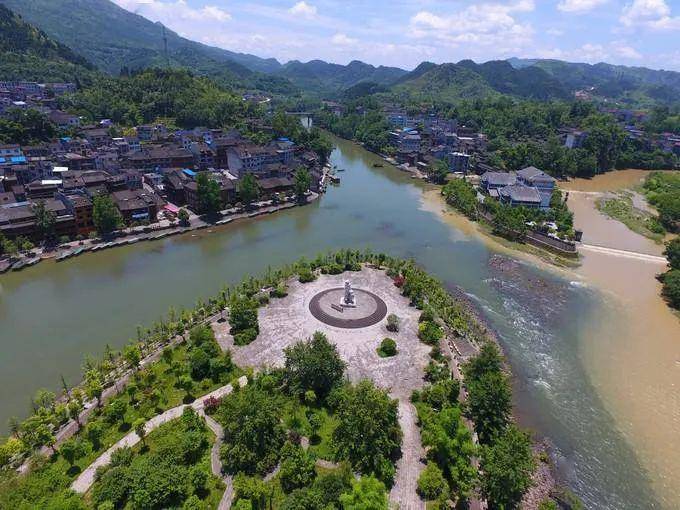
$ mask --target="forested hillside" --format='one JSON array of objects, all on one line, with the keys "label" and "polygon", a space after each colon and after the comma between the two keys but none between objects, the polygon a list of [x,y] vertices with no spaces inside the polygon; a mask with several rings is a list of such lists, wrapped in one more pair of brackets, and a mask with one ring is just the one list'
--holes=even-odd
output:
[{"label": "forested hillside", "polygon": [[78,55],[69,48],[55,41],[42,31],[27,23],[20,17],[0,4],[0,79],[7,80],[68,81],[72,81],[90,74],[93,68],[84,58]]}]

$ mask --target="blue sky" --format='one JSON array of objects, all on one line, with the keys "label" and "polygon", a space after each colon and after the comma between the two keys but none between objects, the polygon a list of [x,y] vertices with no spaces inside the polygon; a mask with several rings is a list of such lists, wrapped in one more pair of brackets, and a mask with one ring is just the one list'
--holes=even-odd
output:
[{"label": "blue sky", "polygon": [[251,53],[264,57],[274,57],[283,62],[294,59],[305,61],[317,58],[343,64],[355,59],[374,64],[392,65],[410,69],[425,60],[436,62],[454,62],[468,58],[479,61],[515,56],[549,58],[591,63],[606,62],[680,71],[680,0],[484,0],[476,2],[467,0],[271,0],[113,0],[118,5],[165,25],[187,38],[234,51]]}]

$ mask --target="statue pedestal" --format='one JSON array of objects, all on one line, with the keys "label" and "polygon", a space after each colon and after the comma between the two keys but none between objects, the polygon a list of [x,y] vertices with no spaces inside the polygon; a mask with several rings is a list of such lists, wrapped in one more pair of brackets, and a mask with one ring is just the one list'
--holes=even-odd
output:
[{"label": "statue pedestal", "polygon": [[345,280],[344,285],[344,295],[340,303],[342,307],[353,308],[357,307],[356,300],[354,292],[351,287],[349,280]]}]

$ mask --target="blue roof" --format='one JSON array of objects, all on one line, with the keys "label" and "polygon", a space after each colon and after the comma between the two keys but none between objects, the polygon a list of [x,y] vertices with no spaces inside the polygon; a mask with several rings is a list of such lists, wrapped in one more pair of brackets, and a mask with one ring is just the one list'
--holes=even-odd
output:
[{"label": "blue roof", "polygon": [[10,158],[13,163],[21,163],[26,162],[26,158],[23,156],[14,156]]},{"label": "blue roof", "polygon": [[7,160],[3,157],[0,157],[0,163],[5,163],[6,161]]},{"label": "blue roof", "polygon": [[281,141],[285,141],[286,142],[290,141],[290,139],[286,137],[281,137],[277,140]]},{"label": "blue roof", "polygon": [[189,169],[183,169],[182,171],[187,175],[191,177],[194,177],[198,174],[194,171]]}]

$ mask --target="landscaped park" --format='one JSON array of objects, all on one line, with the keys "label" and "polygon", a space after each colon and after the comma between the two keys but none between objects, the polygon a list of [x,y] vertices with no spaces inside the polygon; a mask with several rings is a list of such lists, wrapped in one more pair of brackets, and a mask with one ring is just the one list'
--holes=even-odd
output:
[{"label": "landscaped park", "polygon": [[35,414],[13,427],[12,437],[1,446],[0,508],[101,509],[131,508],[236,509],[411,509],[469,507],[514,508],[530,487],[536,464],[529,437],[511,423],[511,391],[503,360],[493,339],[464,302],[451,296],[438,282],[409,261],[349,250],[297,262],[256,279],[251,277],[191,310],[173,311],[120,352],[108,351],[103,360],[89,360],[82,384],[72,388],[65,384],[62,397],[44,390],[35,400]]}]

